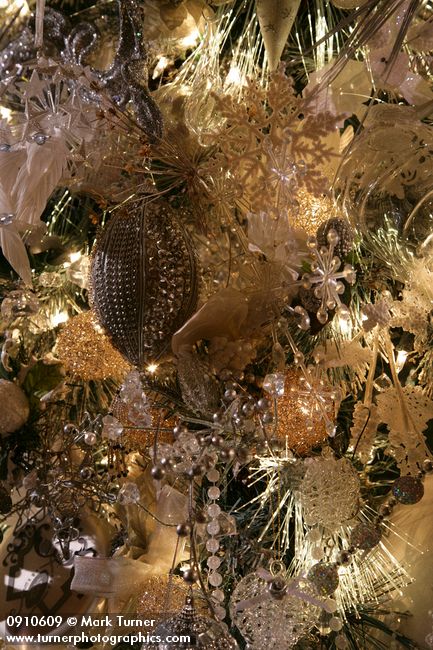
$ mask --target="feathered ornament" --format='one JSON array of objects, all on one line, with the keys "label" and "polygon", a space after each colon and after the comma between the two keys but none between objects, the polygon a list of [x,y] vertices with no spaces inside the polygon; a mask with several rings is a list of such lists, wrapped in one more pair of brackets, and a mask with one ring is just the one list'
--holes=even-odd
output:
[{"label": "feathered ornament", "polygon": [[270,71],[276,70],[282,53],[299,8],[300,4],[300,0],[256,0],[256,11],[265,47]]}]

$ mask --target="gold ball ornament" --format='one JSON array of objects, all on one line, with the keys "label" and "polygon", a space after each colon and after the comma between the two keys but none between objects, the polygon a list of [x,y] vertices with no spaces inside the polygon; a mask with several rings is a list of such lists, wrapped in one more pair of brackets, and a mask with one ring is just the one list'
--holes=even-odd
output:
[{"label": "gold ball ornament", "polygon": [[[151,612],[153,616],[157,618],[168,612],[173,612],[182,609],[185,599],[189,592],[189,587],[181,577],[173,575],[170,580],[169,575],[150,575],[142,584],[136,607],[136,613],[141,616],[146,617]],[[206,602],[202,596],[200,597],[199,589],[194,588],[194,599],[195,605],[198,611],[203,614],[207,612]]]},{"label": "gold ball ornament", "polygon": [[314,422],[310,428],[307,424],[307,418],[298,399],[295,397],[296,393],[302,386],[300,374],[297,370],[293,369],[286,372],[285,381],[285,390],[283,395],[277,399],[277,419],[276,436],[280,439],[287,441],[287,446],[296,453],[300,455],[306,455],[315,447],[319,445],[327,439],[328,435],[323,421]]},{"label": "gold ball ornament", "polygon": [[23,426],[27,420],[29,415],[29,404],[26,395],[18,385],[11,381],[4,379],[0,379],[0,404],[2,404],[2,409],[0,412],[0,435],[3,435],[15,432]]},{"label": "gold ball ornament", "polygon": [[120,210],[114,214],[96,245],[91,270],[92,302],[100,323],[109,336],[114,347],[132,364],[138,368],[158,360],[169,348],[173,334],[181,327],[194,311],[197,303],[198,283],[195,255],[187,234],[177,221],[175,211],[164,201],[145,202],[141,201]]},{"label": "gold ball ornament", "polygon": [[112,345],[109,339],[104,333],[92,311],[86,311],[71,318],[65,325],[57,338],[56,355],[62,362],[67,372],[74,376],[84,380],[101,380],[111,377],[120,379],[127,373],[130,366]]},{"label": "gold ball ornament", "polygon": [[336,210],[333,202],[330,197],[325,195],[321,196],[316,196],[301,187],[297,194],[297,204],[293,211],[289,213],[289,220],[295,227],[304,229],[309,235],[315,235],[318,227],[332,216],[334,216]]}]

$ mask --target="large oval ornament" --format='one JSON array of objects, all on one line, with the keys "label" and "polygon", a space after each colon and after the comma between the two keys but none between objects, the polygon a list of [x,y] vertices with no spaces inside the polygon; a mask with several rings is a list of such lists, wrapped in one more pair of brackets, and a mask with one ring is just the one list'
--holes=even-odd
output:
[{"label": "large oval ornament", "polygon": [[196,262],[192,245],[186,232],[176,219],[175,211],[164,201],[137,202],[118,211],[112,218],[96,244],[91,270],[92,302],[99,321],[109,336],[114,346],[127,360],[138,368],[158,360],[170,346],[172,336],[192,314],[196,306],[198,292]]}]

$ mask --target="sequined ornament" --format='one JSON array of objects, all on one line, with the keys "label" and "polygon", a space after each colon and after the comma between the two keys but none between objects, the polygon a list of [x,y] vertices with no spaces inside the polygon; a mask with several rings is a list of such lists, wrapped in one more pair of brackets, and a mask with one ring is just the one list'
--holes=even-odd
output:
[{"label": "sequined ornament", "polygon": [[323,457],[314,459],[307,463],[305,475],[300,487],[301,499],[305,520],[308,525],[319,524],[330,530],[334,530],[355,515],[359,507],[360,491],[360,481],[356,470],[350,461],[345,458],[338,459]]},{"label": "sequined ornament", "polygon": [[139,202],[115,213],[96,245],[91,270],[92,297],[95,310],[101,324],[109,335],[113,344],[129,362],[140,368],[160,358],[169,348],[172,335],[181,327],[195,309],[197,298],[197,277],[195,256],[186,233],[176,221],[174,212],[167,203],[160,202]]},{"label": "sequined ornament", "polygon": [[374,548],[378,545],[382,536],[381,529],[370,524],[360,523],[352,530],[350,537],[350,544],[354,547],[366,551],[372,550]]},{"label": "sequined ornament", "polygon": [[338,568],[335,564],[320,562],[311,567],[307,575],[308,580],[312,583],[317,591],[317,593],[323,596],[328,596],[334,593],[338,586],[339,582]]},{"label": "sequined ornament", "polygon": [[18,385],[11,381],[4,379],[0,379],[0,410],[0,435],[8,434],[18,430],[24,425],[28,418],[29,414],[29,402],[24,392]]},{"label": "sequined ornament", "polygon": [[[144,617],[150,612],[158,618],[164,615],[165,612],[180,611],[184,605],[188,590],[187,586],[181,577],[173,575],[164,575],[151,575],[141,584],[136,606],[135,607],[137,614]],[[194,604],[196,608],[200,613],[204,614],[208,611],[203,597],[198,593],[194,593]],[[194,588],[194,592],[199,591]]]},{"label": "sequined ornament", "polygon": [[184,606],[178,614],[158,625],[153,632],[154,636],[158,636],[163,640],[156,645],[149,646],[145,644],[141,647],[144,650],[150,647],[154,650],[171,650],[173,644],[164,641],[167,637],[174,636],[185,636],[190,638],[190,642],[180,642],[175,645],[181,650],[236,650],[238,645],[234,638],[230,636],[218,622],[212,619],[197,614],[191,598],[188,597]]},{"label": "sequined ornament", "polygon": [[316,238],[319,246],[328,246],[329,243],[327,237],[330,230],[335,230],[338,235],[338,241],[334,247],[334,254],[338,256],[343,261],[352,248],[354,239],[354,232],[350,224],[347,220],[335,217],[334,217],[321,224],[317,230]]},{"label": "sequined ornament", "polygon": [[95,315],[92,311],[86,311],[71,318],[64,326],[57,339],[56,352],[57,357],[61,360],[67,372],[86,381],[105,379],[109,377],[120,379],[127,373],[129,366],[113,346],[97,321]]},{"label": "sequined ornament", "polygon": [[406,505],[412,505],[418,503],[422,498],[424,494],[424,487],[421,479],[409,475],[407,476],[402,476],[395,480],[392,489],[392,493],[399,503]]},{"label": "sequined ornament", "polygon": [[269,583],[256,573],[251,573],[240,580],[233,592],[230,602],[232,621],[240,631],[251,650],[262,650],[267,647],[277,647],[281,650],[289,650],[317,621],[319,609],[299,597],[292,595],[286,595],[281,599],[273,597],[269,590],[273,583]]},{"label": "sequined ornament", "polygon": [[275,431],[275,435],[279,438],[287,441],[287,446],[296,453],[302,455],[307,454],[315,447],[319,445],[327,439],[328,435],[326,428],[325,422],[322,420],[309,421],[306,411],[306,407],[297,397],[297,391],[302,388],[299,371],[293,369],[286,371],[285,380],[285,391],[283,396],[278,398],[276,403],[277,407],[277,425]]}]

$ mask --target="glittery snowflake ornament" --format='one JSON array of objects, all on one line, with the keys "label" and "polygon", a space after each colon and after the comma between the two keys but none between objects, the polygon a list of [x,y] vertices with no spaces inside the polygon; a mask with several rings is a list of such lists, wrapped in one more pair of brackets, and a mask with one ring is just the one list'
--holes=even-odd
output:
[{"label": "glittery snowflake ornament", "polygon": [[238,650],[238,645],[234,638],[226,632],[221,624],[214,620],[197,614],[192,599],[188,597],[184,606],[180,613],[165,621],[158,625],[154,632],[154,636],[160,637],[163,640],[157,645],[151,645],[143,644],[142,650],[144,650],[150,647],[154,650],[171,650],[173,643],[164,641],[165,639],[177,637],[189,637],[189,642],[182,642],[176,643],[176,647],[180,650]]},{"label": "glittery snowflake ornament", "polygon": [[305,521],[309,525],[319,524],[330,530],[334,530],[354,516],[358,510],[360,495],[360,481],[357,473],[350,461],[344,458],[337,460],[332,457],[319,457],[309,462],[300,488],[301,498]]}]

